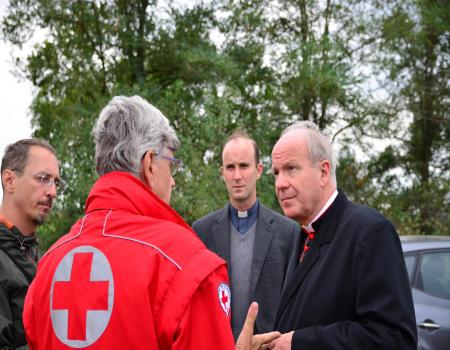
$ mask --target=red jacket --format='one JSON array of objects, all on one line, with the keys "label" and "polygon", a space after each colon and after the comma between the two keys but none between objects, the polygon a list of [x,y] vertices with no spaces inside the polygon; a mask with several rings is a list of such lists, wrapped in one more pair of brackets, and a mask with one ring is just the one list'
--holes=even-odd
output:
[{"label": "red jacket", "polygon": [[155,195],[137,179],[126,173],[115,172],[102,177],[94,184],[86,204],[86,216],[75,223],[70,232],[55,243],[39,262],[37,275],[27,294],[24,310],[24,324],[30,348],[34,350],[69,349],[75,348],[100,349],[235,349],[229,319],[230,294],[225,262],[206,249],[190,228],[174,210]]}]

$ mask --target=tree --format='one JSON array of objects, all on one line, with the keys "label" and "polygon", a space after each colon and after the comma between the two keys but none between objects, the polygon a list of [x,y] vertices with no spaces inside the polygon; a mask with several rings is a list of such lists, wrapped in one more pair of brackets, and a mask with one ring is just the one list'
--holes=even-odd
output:
[{"label": "tree", "polygon": [[391,114],[407,116],[411,121],[403,135],[401,135],[403,152],[397,151],[397,158],[404,167],[404,175],[411,178],[410,184],[404,184],[400,197],[396,199],[403,207],[402,211],[412,213],[418,221],[414,228],[423,234],[449,234],[450,220],[448,213],[450,186],[450,161],[449,155],[450,125],[448,96],[450,91],[448,76],[449,64],[449,47],[450,5],[447,1],[434,0],[394,1],[381,15],[380,68],[387,73],[389,84],[385,84],[390,94],[389,108]]},{"label": "tree", "polygon": [[[16,46],[21,46],[38,30],[46,37],[19,66],[37,89],[32,108],[35,135],[46,139],[57,148],[63,173],[71,188],[58,203],[52,219],[43,229],[44,249],[69,228],[70,224],[82,214],[85,198],[95,178],[91,132],[93,124],[103,106],[115,95],[141,95],[168,115],[183,145],[177,156],[186,162],[177,178],[172,204],[189,223],[203,215],[224,205],[228,195],[220,177],[221,151],[224,141],[236,129],[244,129],[258,141],[266,170],[270,167],[270,151],[284,127],[296,120],[313,120],[342,146],[342,166],[338,171],[338,183],[355,200],[377,207],[396,223],[400,232],[450,233],[447,209],[449,198],[448,58],[449,4],[440,0],[381,1],[377,0],[346,0],[335,2],[328,0],[217,0],[210,2],[179,2],[104,0],[77,1],[11,0],[8,14],[1,24],[3,36]],[[258,196],[268,206],[280,210],[274,194],[273,178],[267,170],[258,184]],[[374,152],[368,139],[380,140],[390,138],[390,145],[380,152]],[[362,161],[358,159],[357,148],[369,155]]]},{"label": "tree", "polygon": [[[238,76],[226,86],[234,88],[238,97],[232,110],[252,130],[257,130],[262,149],[268,154],[284,128],[295,120],[311,120],[345,146],[354,144],[365,148],[364,135],[380,137],[379,109],[371,97],[372,91],[365,88],[370,75],[364,69],[368,62],[368,52],[375,39],[360,20],[364,11],[359,1],[348,0],[339,2],[302,0],[297,1],[287,0],[283,1],[263,0],[241,1],[224,1],[221,11],[220,27],[225,36],[223,50],[238,64],[243,64]],[[343,187],[353,198],[358,198],[358,188],[345,181]],[[273,208],[278,206],[272,194],[263,189],[263,194]],[[266,184],[272,189],[274,180],[265,178]],[[253,114],[253,119],[244,117]]]},{"label": "tree", "polygon": [[[44,243],[44,249],[60,235],[68,231],[70,224],[82,214],[85,198],[95,178],[91,132],[93,124],[101,109],[115,94],[141,95],[157,106],[173,121],[187,147],[181,152],[189,158],[195,159],[196,151],[189,147],[198,131],[196,125],[203,125],[200,131],[204,130],[212,123],[208,114],[204,126],[199,112],[213,107],[204,103],[208,95],[214,95],[216,81],[221,79],[231,67],[219,54],[209,38],[209,29],[213,22],[211,9],[201,5],[188,8],[182,8],[173,3],[165,9],[164,16],[154,16],[164,10],[154,1],[78,1],[12,0],[9,6],[7,15],[2,24],[2,32],[9,41],[19,46],[26,42],[35,30],[45,31],[45,38],[26,59],[25,74],[38,89],[32,105],[34,135],[48,140],[57,150],[61,165],[62,176],[68,180],[70,188],[55,208],[53,218],[41,233]],[[175,201],[183,210],[187,210],[184,192],[180,191]],[[191,172],[196,176],[197,170],[194,163]]]}]

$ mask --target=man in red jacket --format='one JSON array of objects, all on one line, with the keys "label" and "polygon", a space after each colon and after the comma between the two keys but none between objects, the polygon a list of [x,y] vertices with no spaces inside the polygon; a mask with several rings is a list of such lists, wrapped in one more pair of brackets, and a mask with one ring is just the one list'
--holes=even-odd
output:
[{"label": "man in red jacket", "polygon": [[[70,232],[57,241],[41,259],[37,275],[26,297],[24,315],[24,325],[30,349],[41,350],[81,348],[94,349],[235,349],[230,327],[230,292],[225,262],[206,249],[190,228],[169,204],[172,189],[175,185],[173,176],[181,162],[172,155],[179,146],[179,140],[167,119],[160,111],[138,96],[130,97],[117,96],[101,112],[94,129],[96,167],[100,177],[91,190],[86,203],[86,215],[74,224]],[[250,309],[246,327],[237,347],[241,350],[256,349],[264,342],[271,340],[276,334],[252,338],[251,330],[256,311],[254,304]]]}]

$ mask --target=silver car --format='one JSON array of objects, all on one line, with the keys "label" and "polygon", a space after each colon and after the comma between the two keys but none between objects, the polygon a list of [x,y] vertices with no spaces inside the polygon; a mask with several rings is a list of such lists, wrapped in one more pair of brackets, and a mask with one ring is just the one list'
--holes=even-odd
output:
[{"label": "silver car", "polygon": [[401,240],[410,282],[411,285],[418,331],[419,345],[418,350],[450,350],[450,237],[424,236],[400,236]]}]

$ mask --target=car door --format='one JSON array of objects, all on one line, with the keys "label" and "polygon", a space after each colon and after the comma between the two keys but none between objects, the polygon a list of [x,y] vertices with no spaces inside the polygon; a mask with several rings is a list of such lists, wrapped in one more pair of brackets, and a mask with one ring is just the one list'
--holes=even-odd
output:
[{"label": "car door", "polygon": [[426,251],[419,254],[406,256],[407,265],[415,267],[415,274],[411,273],[412,288],[419,339],[419,349],[426,350],[446,350],[450,349],[450,250],[436,250],[434,251]]}]

